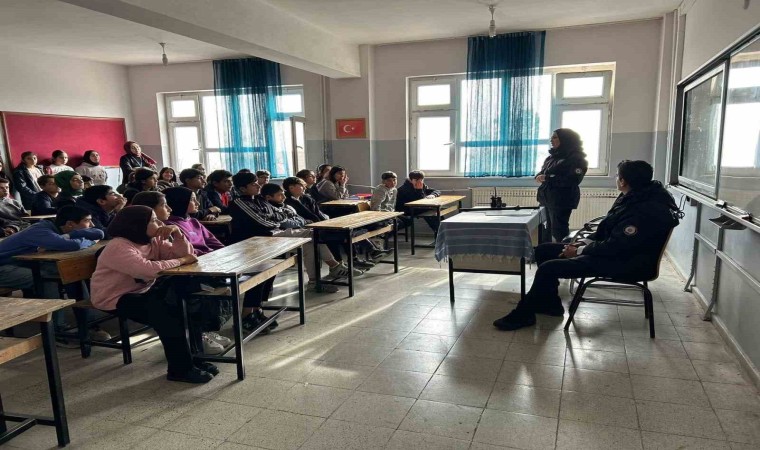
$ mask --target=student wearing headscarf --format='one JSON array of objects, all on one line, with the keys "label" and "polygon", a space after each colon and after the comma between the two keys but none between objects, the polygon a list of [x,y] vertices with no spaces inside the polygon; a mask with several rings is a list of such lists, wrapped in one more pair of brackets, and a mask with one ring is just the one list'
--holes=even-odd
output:
[{"label": "student wearing headscarf", "polygon": [[156,161],[149,156],[143,153],[139,144],[134,141],[127,141],[123,146],[125,153],[120,159],[120,167],[122,171],[122,180],[128,180],[129,174],[139,168],[147,168],[157,172]]},{"label": "student wearing headscarf", "polygon": [[535,177],[536,182],[540,184],[537,193],[537,199],[540,205],[546,206],[548,227],[551,236],[557,242],[561,242],[569,233],[569,220],[573,209],[577,209],[580,198],[580,192],[579,185],[582,181],[588,169],[588,165],[579,134],[571,129],[561,128],[555,130],[551,137],[551,148],[541,170]]},{"label": "student wearing headscarf", "polygon": [[108,179],[106,170],[100,165],[100,156],[98,152],[94,150],[87,150],[84,154],[82,164],[75,169],[80,175],[90,177],[93,185],[103,185],[107,184]]},{"label": "student wearing headscarf", "polygon": [[179,227],[162,225],[151,208],[144,206],[129,206],[121,210],[114,218],[108,228],[108,232],[112,239],[98,259],[97,266],[91,280],[92,292],[91,301],[96,308],[110,312],[116,311],[125,317],[150,326],[155,330],[161,340],[168,363],[167,380],[194,383],[207,383],[219,370],[211,363],[194,363],[179,308],[166,301],[166,290],[153,286],[161,271],[196,262],[192,247]]},{"label": "student wearing headscarf", "polygon": [[[193,191],[184,187],[167,188],[163,193],[166,198],[166,202],[170,210],[170,218],[164,222],[179,227],[193,246],[195,254],[199,256],[225,247],[208,229],[191,215],[198,211],[198,202]],[[274,282],[275,277],[273,277],[245,293],[242,325],[248,331],[252,331],[268,319],[264,314],[260,307],[263,302],[267,301]],[[206,333],[206,337],[219,342],[219,335],[214,333]],[[278,326],[278,322],[274,321],[269,325],[270,331]],[[225,346],[229,344],[218,342]]]},{"label": "student wearing headscarf", "polygon": [[56,185],[60,188],[60,192],[56,198],[54,203],[57,209],[67,205],[74,205],[77,198],[83,194],[83,181],[81,175],[80,175],[74,171],[62,171],[54,176]]}]

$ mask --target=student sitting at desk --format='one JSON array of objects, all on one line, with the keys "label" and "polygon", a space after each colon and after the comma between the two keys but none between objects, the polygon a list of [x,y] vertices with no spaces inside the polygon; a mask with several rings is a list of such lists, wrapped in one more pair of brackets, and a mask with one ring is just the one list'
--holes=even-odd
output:
[{"label": "student sitting at desk", "polygon": [[[170,216],[164,223],[178,226],[183,232],[193,247],[195,256],[200,256],[225,247],[206,227],[190,215],[197,211],[198,203],[193,192],[185,187],[177,187],[164,190],[166,203],[170,211]],[[261,308],[263,302],[268,301],[275,277],[271,278],[248,291],[244,295],[244,303],[242,313],[242,326],[247,331],[253,331],[268,319]],[[232,342],[229,339],[214,332],[205,332],[203,341],[204,352],[208,346],[208,353],[215,351],[219,352]],[[278,325],[277,321],[273,321],[269,326],[269,330],[275,329]]]},{"label": "student sitting at desk", "polygon": [[382,183],[375,188],[373,192],[370,204],[370,210],[375,211],[379,211],[392,212],[396,210],[396,199],[398,192],[396,187],[397,183],[397,174],[391,171],[381,174]]},{"label": "student sitting at desk", "polygon": [[[404,205],[407,203],[418,200],[425,199],[431,199],[440,196],[440,192],[431,188],[424,183],[425,173],[419,170],[414,170],[409,173],[408,178],[401,187],[398,188],[395,210],[409,214]],[[434,233],[438,232],[439,222],[436,217],[426,216],[422,216]],[[411,219],[408,217],[401,217],[405,224],[409,224]]]},{"label": "student sitting at desk", "polygon": [[[263,189],[257,182],[256,175],[249,173],[238,173],[232,178],[236,187],[241,193],[241,197],[235,199],[230,209],[233,242],[238,242],[253,236],[310,237],[312,231],[302,227],[307,223],[289,206],[284,205],[285,196],[281,186],[274,184],[266,184]],[[347,277],[348,273],[348,268],[337,262],[328,248],[322,244],[320,248],[321,259],[329,266],[331,278]],[[309,289],[316,289],[315,257],[312,245],[304,245],[304,264],[310,280],[308,285]],[[322,285],[322,292],[337,292],[337,287],[333,285]]]},{"label": "student sitting at desk", "polygon": [[265,184],[269,183],[269,182],[271,178],[271,173],[267,170],[257,170],[256,172],[257,180],[258,184],[263,187]]},{"label": "student sitting at desk", "polygon": [[308,169],[303,169],[296,173],[296,176],[304,181],[306,185],[305,193],[310,196],[315,200],[312,195],[311,191],[312,187],[316,184],[316,176],[314,172]]},{"label": "student sitting at desk", "polygon": [[126,199],[115,191],[110,186],[104,185],[93,186],[85,190],[83,195],[77,199],[76,206],[83,208],[90,212],[92,216],[93,227],[99,229],[105,233],[106,238],[110,238],[107,233],[107,228],[113,218],[126,204]]},{"label": "student sitting at desk", "polygon": [[37,180],[42,190],[35,194],[31,207],[31,215],[47,215],[56,213],[55,201],[59,194],[60,190],[55,180],[55,177],[51,175],[43,175]]},{"label": "student sitting at desk", "polygon": [[232,192],[233,182],[231,173],[225,170],[215,170],[209,174],[207,178],[208,184],[206,191],[210,204],[216,207],[220,210],[220,214],[228,214],[228,209],[234,199]]},{"label": "student sitting at desk", "polygon": [[173,168],[169,167],[163,167],[159,173],[158,178],[157,187],[158,191],[162,191],[169,188],[179,186],[176,174]]},{"label": "student sitting at desk", "polygon": [[493,323],[498,329],[507,331],[535,325],[535,313],[561,317],[565,310],[558,293],[559,279],[570,278],[608,277],[638,280],[647,278],[650,274],[644,273],[656,264],[665,241],[672,228],[677,226],[682,215],[673,198],[659,181],[652,181],[653,168],[645,161],[622,161],[618,166],[617,187],[621,194],[593,234],[579,244],[544,243],[535,248],[535,257],[538,267],[531,289],[513,311]]},{"label": "student sitting at desk", "polygon": [[190,215],[199,220],[215,220],[221,211],[221,208],[212,205],[208,197],[207,191],[204,189],[206,186],[206,181],[204,173],[196,168],[182,170],[179,176],[181,184],[195,193],[197,200],[199,204],[197,213]]},{"label": "student sitting at desk", "polygon": [[0,178],[0,222],[5,236],[15,233],[28,226],[28,222],[23,221],[21,218],[29,215],[20,203],[10,196],[10,183],[8,179]]},{"label": "student sitting at desk", "polygon": [[54,175],[55,182],[60,189],[60,191],[53,205],[58,209],[64,206],[74,205],[77,198],[83,194],[83,186],[84,184],[81,175],[72,170],[70,171],[62,171]]},{"label": "student sitting at desk", "polygon": [[164,270],[196,262],[192,247],[179,227],[162,225],[151,208],[144,206],[128,206],[121,210],[109,225],[108,232],[113,238],[98,259],[97,266],[91,280],[93,305],[102,311],[116,312],[135,321],[151,326],[159,336],[168,362],[167,380],[194,383],[206,383],[219,373],[217,368],[211,363],[194,363],[182,318],[176,303],[166,301],[168,290],[164,284],[154,286],[159,273]]},{"label": "student sitting at desk", "polygon": [[[42,220],[15,234],[0,241],[0,286],[24,290],[25,297],[33,297],[34,281],[32,269],[20,263],[13,257],[43,251],[74,251],[90,247],[104,237],[103,232],[92,228],[91,217],[88,211],[74,206],[67,206],[60,209],[54,219]],[[43,298],[59,298],[58,289],[56,283],[45,283],[41,288]],[[82,299],[84,295],[78,285],[66,285],[66,289],[70,298]],[[40,269],[44,277],[57,277],[57,269],[53,264],[43,264]],[[61,311],[53,315],[57,331],[64,328],[64,317]],[[95,339],[110,339],[106,332],[91,336]]]},{"label": "student sitting at desk", "polygon": [[134,173],[134,181],[129,183],[123,194],[127,201],[128,206],[130,204],[133,197],[139,192],[152,191],[157,191],[158,176],[154,170],[146,168],[137,168]]},{"label": "student sitting at desk", "polygon": [[323,201],[329,201],[349,198],[349,193],[346,186],[348,182],[349,178],[345,169],[340,166],[333,166],[330,170],[326,178],[319,182],[317,186],[318,191]]}]

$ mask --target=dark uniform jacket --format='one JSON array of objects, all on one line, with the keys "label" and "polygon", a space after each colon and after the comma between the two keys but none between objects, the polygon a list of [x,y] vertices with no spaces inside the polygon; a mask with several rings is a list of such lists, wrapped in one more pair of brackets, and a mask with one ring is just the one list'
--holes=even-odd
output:
[{"label": "dark uniform jacket", "polygon": [[41,215],[56,214],[55,199],[53,198],[47,193],[43,191],[40,191],[35,194],[31,207],[31,215]]},{"label": "dark uniform jacket", "polygon": [[432,195],[436,197],[440,196],[440,191],[435,190],[424,184],[422,189],[416,189],[409,179],[407,179],[402,186],[398,188],[396,203],[396,211],[407,212],[404,206],[407,203],[414,201],[423,199],[427,196]]},{"label": "dark uniform jacket", "polygon": [[545,175],[545,182],[538,187],[537,199],[540,204],[549,208],[564,209],[576,209],[579,203],[580,197],[579,185],[587,172],[588,166],[585,153],[579,150],[565,150],[560,147],[549,151],[550,155],[545,160],[541,170],[537,175]]},{"label": "dark uniform jacket", "polygon": [[579,259],[589,264],[605,276],[622,277],[640,281],[652,278],[656,273],[657,265],[661,252],[672,229],[679,224],[679,219],[682,215],[673,198],[659,181],[653,181],[647,186],[619,196],[606,216],[599,224],[595,233],[588,237],[591,242],[581,248]]},{"label": "dark uniform jacket", "polygon": [[108,226],[116,214],[115,212],[107,213],[100,205],[91,203],[83,197],[78,197],[75,202],[75,206],[82,208],[90,212],[92,220],[93,227],[102,230],[105,235],[105,239],[111,239],[107,232]]}]

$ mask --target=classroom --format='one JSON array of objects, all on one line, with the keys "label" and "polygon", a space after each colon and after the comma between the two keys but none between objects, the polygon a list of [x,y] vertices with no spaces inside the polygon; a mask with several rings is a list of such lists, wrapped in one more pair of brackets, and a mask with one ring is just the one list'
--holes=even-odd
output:
[{"label": "classroom", "polygon": [[243,449],[760,449],[760,17],[760,0],[49,0],[1,0],[0,5],[0,365],[0,449],[96,448]]}]

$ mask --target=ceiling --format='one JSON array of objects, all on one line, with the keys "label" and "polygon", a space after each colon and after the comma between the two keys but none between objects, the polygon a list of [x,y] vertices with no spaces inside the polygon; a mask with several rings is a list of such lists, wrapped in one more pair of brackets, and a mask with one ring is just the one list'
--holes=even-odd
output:
[{"label": "ceiling", "polygon": [[161,64],[161,48],[158,42],[167,42],[166,51],[170,62],[186,62],[240,56],[240,53],[175,34],[54,0],[0,0],[0,41],[3,46],[23,48],[103,62],[125,65]]},{"label": "ceiling", "polygon": [[532,30],[644,19],[658,17],[677,8],[682,0],[381,0],[263,0],[274,6],[335,34],[348,42],[359,44],[379,44],[445,38],[487,33],[490,18],[487,4],[497,3],[495,15],[497,32]]},{"label": "ceiling", "polygon": [[[161,64],[161,49],[157,42],[166,42],[169,62],[185,62],[242,56],[238,52],[98,12],[54,0],[0,0],[0,41],[3,45],[123,65]],[[486,4],[495,0],[263,0],[283,12],[295,16],[328,32],[339,40],[354,44],[379,44],[455,37],[486,33],[490,17]],[[682,0],[500,0],[496,10],[496,23],[498,32],[572,26],[652,18],[677,8]]]}]

